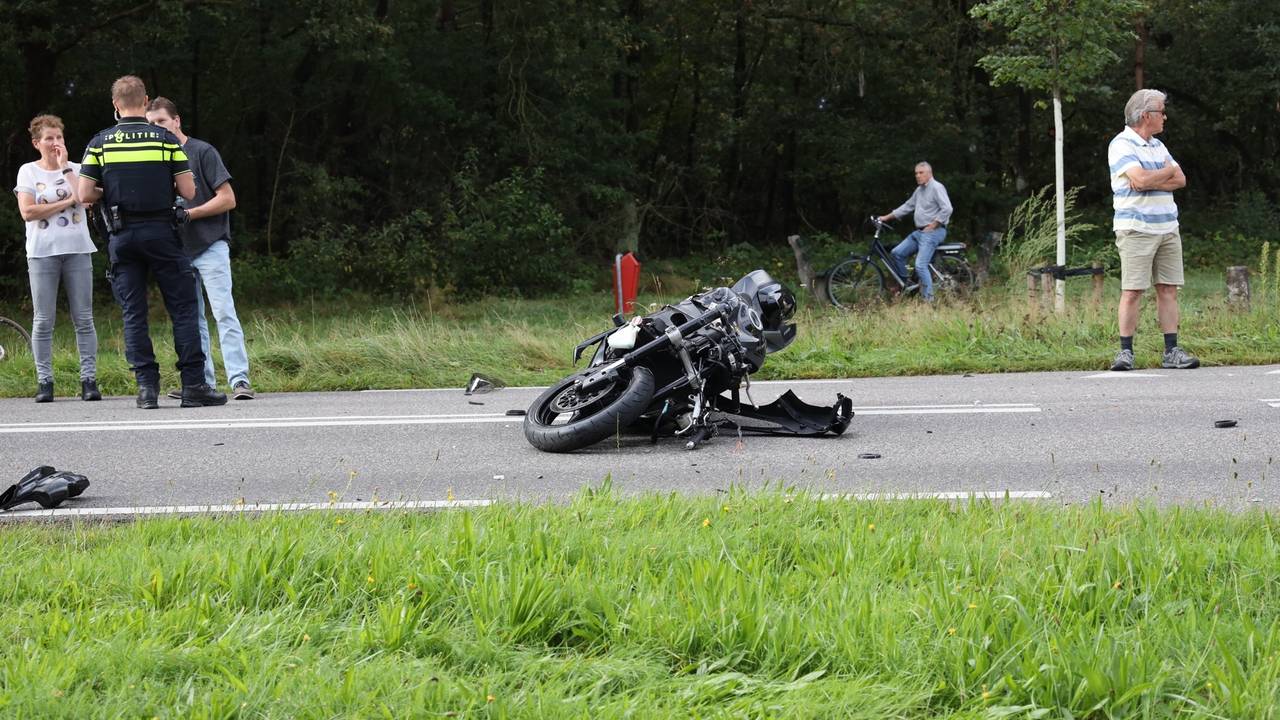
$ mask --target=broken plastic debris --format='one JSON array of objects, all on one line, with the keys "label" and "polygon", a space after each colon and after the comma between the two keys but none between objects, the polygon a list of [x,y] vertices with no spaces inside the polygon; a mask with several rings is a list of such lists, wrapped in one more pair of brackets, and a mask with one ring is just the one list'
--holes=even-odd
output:
[{"label": "broken plastic debris", "polygon": [[526,411],[522,409],[510,409],[506,411],[505,415],[510,416],[524,416],[526,413]]},{"label": "broken plastic debris", "polygon": [[1221,429],[1234,427],[1238,424],[1236,420],[1219,420],[1214,422],[1214,426]]},{"label": "broken plastic debris", "polygon": [[878,453],[872,453],[868,452],[866,453],[860,453],[858,456],[859,459],[878,459],[882,456]]},{"label": "broken plastic debris", "polygon": [[474,373],[468,382],[464,392],[465,395],[479,394],[487,393],[497,389],[506,387],[505,383],[495,378],[478,373]]}]

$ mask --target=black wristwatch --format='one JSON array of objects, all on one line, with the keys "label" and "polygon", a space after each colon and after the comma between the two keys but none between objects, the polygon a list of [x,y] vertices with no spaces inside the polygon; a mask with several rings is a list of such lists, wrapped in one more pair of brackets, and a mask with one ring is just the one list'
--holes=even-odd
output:
[{"label": "black wristwatch", "polygon": [[62,174],[68,174],[74,172],[73,168],[68,167],[61,170]]}]

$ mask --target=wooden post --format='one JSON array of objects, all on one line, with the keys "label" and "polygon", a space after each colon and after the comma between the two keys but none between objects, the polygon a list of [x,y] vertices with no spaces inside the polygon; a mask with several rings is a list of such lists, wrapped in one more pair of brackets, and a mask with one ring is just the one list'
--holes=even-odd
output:
[{"label": "wooden post", "polygon": [[1226,271],[1227,293],[1228,304],[1247,311],[1250,307],[1249,269],[1245,266],[1229,266]]},{"label": "wooden post", "polygon": [[1027,298],[1029,309],[1033,312],[1038,311],[1037,282],[1036,275],[1029,271],[1026,276],[1027,292]]},{"label": "wooden post", "polygon": [[793,250],[797,266],[797,272],[802,285],[808,288],[815,299],[821,305],[829,304],[826,291],[826,277],[816,275],[801,244],[799,235],[789,235],[786,240]]},{"label": "wooden post", "polygon": [[1055,278],[1051,272],[1042,272],[1040,276],[1041,297],[1045,312],[1054,311],[1056,302],[1055,283]]},{"label": "wooden post", "polygon": [[1100,308],[1102,304],[1105,278],[1105,276],[1102,270],[1103,266],[1100,261],[1093,261],[1092,266],[1094,273],[1092,276],[1092,303],[1095,308]]}]

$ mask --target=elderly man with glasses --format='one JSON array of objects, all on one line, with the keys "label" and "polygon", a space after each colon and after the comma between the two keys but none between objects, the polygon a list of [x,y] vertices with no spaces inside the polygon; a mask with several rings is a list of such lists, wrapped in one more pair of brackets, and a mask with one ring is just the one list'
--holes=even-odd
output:
[{"label": "elderly man with glasses", "polygon": [[1134,92],[1124,109],[1126,128],[1109,143],[1108,159],[1114,210],[1113,227],[1121,263],[1121,296],[1117,313],[1121,348],[1111,366],[1111,370],[1125,371],[1134,369],[1133,337],[1137,327],[1141,296],[1155,282],[1157,315],[1165,339],[1161,367],[1172,369],[1192,369],[1199,366],[1199,360],[1178,345],[1179,308],[1177,294],[1184,281],[1182,250],[1174,191],[1186,186],[1186,177],[1163,143],[1154,136],[1163,132],[1166,119],[1166,94],[1155,90],[1145,89]]}]

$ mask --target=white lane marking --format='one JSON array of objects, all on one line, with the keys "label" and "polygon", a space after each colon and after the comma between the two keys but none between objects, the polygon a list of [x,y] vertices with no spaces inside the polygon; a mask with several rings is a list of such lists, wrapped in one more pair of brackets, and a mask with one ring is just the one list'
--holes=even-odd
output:
[{"label": "white lane marking", "polygon": [[[523,423],[522,417],[496,413],[473,413],[467,414],[360,416],[330,416],[267,418],[229,418],[198,420],[113,421],[98,421],[43,423],[20,423],[0,424],[0,435],[11,434],[161,430],[191,430],[326,427],[490,423]],[[1039,413],[1042,409],[1034,405],[1005,403],[986,405],[927,405],[854,407],[854,412],[865,415],[972,414],[1007,413]]]},{"label": "white lane marking", "polygon": [[903,500],[942,499],[946,500],[967,499],[999,500],[1004,499],[1048,499],[1053,497],[1051,492],[1044,491],[945,491],[941,492],[861,493],[835,494],[823,494],[820,499],[827,500]]},{"label": "white lane marking", "polygon": [[1040,413],[1042,409],[1033,405],[1009,405],[971,405],[919,407],[921,406],[853,408],[855,415],[907,415],[930,414],[979,414],[1002,413]]},{"label": "white lane marking", "polygon": [[213,505],[161,506],[63,508],[8,511],[0,514],[0,520],[112,517],[191,514],[233,514],[310,511],[432,510],[483,507],[490,505],[490,500],[454,500],[450,501],[410,501],[310,503],[276,503]]},{"label": "white lane marking", "polygon": [[1120,372],[1112,371],[1105,372],[1092,375],[1084,376],[1080,379],[1124,378],[1137,378],[1160,377],[1165,377],[1165,374],[1145,373],[1141,373],[1130,371],[1122,371]]},{"label": "white lane marking", "polygon": [[192,430],[270,428],[418,425],[482,423],[520,423],[524,420],[520,416],[490,415],[472,415],[455,417],[425,416],[406,416],[379,418],[373,417],[358,419],[338,419],[284,418],[263,420],[241,419],[209,420],[205,421],[140,423],[76,423],[9,425],[0,426],[0,434],[17,434],[71,432],[98,432],[154,430]]},{"label": "white lane marking", "polygon": [[1280,368],[1276,370],[1268,371],[1268,372],[1264,374],[1280,374]]},{"label": "white lane marking", "polygon": [[[312,421],[374,420],[440,418],[444,419],[467,418],[482,418],[503,417],[505,413],[441,413],[439,414],[315,416],[222,418],[200,420],[188,418],[164,420],[160,419],[143,421],[135,420],[89,421],[40,423],[48,427],[94,425],[140,425],[154,426],[168,424],[184,424],[210,422],[229,423]],[[12,427],[24,427],[28,423],[16,423],[4,424],[0,423],[0,429]]]},{"label": "white lane marking", "polygon": [[1276,398],[1272,399],[1260,399],[1260,402],[1266,403],[1271,407],[1276,408],[1280,408],[1280,398]]}]

